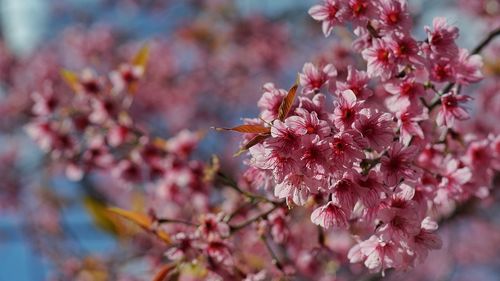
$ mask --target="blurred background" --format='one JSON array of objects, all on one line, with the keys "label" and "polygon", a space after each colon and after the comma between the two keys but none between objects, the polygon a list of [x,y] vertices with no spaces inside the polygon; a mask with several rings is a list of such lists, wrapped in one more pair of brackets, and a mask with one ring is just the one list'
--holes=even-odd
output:
[{"label": "blurred background", "polygon": [[[58,170],[47,171],[43,154],[26,135],[22,127],[29,121],[32,102],[29,94],[42,88],[47,80],[53,81],[55,91],[64,90],[58,72],[62,68],[78,71],[89,66],[101,73],[106,73],[124,61],[129,61],[137,49],[146,42],[150,43],[152,60],[148,66],[148,72],[130,112],[157,136],[170,137],[184,128],[201,131],[205,136],[196,154],[206,160],[211,154],[228,155],[223,164],[236,170],[239,162],[229,157],[237,148],[238,137],[230,134],[214,134],[207,129],[213,126],[227,126],[238,123],[240,118],[255,116],[262,85],[271,81],[281,88],[288,88],[306,61],[337,60],[340,72],[348,63],[357,64],[359,58],[351,57],[349,50],[350,32],[340,29],[333,37],[323,38],[319,25],[308,16],[307,11],[317,1],[263,0],[0,0],[0,272],[0,280],[56,280],[61,267],[56,261],[62,257],[78,256],[95,257],[86,261],[92,269],[96,259],[110,255],[119,255],[123,242],[97,223],[84,183],[72,183]],[[453,256],[447,246],[436,255],[445,256],[439,266],[448,269],[441,280],[499,280],[500,254],[476,240],[490,234],[489,241],[500,242],[500,221],[490,214],[482,221],[460,224],[446,231],[472,243],[477,243],[477,259],[460,261],[460,254],[452,261],[445,257]],[[486,26],[492,22],[471,12],[461,1],[409,0],[415,16],[415,35],[422,39],[424,35],[423,25],[431,25],[433,16],[446,16],[461,29],[460,46],[471,47],[486,34]],[[140,276],[144,261],[130,259],[120,270]],[[116,183],[100,180],[106,187],[105,193],[111,197],[117,192]],[[499,1],[487,1],[493,18],[498,19]]]}]

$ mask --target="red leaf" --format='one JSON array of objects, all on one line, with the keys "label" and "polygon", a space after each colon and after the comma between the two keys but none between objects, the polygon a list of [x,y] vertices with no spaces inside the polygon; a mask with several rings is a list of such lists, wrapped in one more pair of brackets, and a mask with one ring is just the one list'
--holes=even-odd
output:
[{"label": "red leaf", "polygon": [[153,223],[154,223],[150,217],[144,214],[126,210],[118,208],[112,207],[107,209],[108,211],[119,216],[124,218],[134,223],[144,229],[152,232],[159,238],[170,245],[171,241],[169,234],[161,230],[157,229],[153,229]]},{"label": "red leaf", "polygon": [[270,133],[265,133],[267,134],[262,134],[258,135],[253,138],[247,143],[242,147],[241,147],[239,151],[237,151],[234,155],[235,158],[255,145],[261,142],[270,137]]},{"label": "red leaf", "polygon": [[166,278],[168,274],[174,267],[174,266],[170,264],[165,264],[167,265],[163,265],[153,278],[152,281],[164,281]]},{"label": "red leaf", "polygon": [[234,131],[242,133],[256,133],[254,134],[268,133],[270,132],[270,128],[262,126],[263,125],[241,125],[231,128],[215,128],[215,130],[220,131]]},{"label": "red leaf", "polygon": [[292,86],[288,92],[287,96],[284,98],[279,108],[278,116],[279,120],[284,121],[284,120],[288,115],[291,108],[294,102],[296,94],[298,88],[298,84],[297,83]]}]

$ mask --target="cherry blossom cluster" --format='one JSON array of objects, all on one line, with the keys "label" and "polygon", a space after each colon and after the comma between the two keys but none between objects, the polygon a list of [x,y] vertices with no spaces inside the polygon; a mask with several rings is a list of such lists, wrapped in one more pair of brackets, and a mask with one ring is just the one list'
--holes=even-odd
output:
[{"label": "cherry blossom cluster", "polygon": [[308,11],[314,19],[321,22],[325,36],[329,36],[337,25],[352,24],[356,38],[353,42],[353,48],[366,61],[366,72],[350,66],[346,77],[338,77],[334,62],[318,64],[306,63],[299,78],[302,93],[294,103],[297,85],[288,91],[277,88],[272,82],[263,86],[264,92],[257,104],[260,110],[259,118],[246,119],[245,125],[229,129],[246,133],[242,150],[248,149],[250,169],[244,174],[254,186],[272,190],[277,198],[285,199],[288,205],[315,206],[310,216],[312,223],[325,228],[349,229],[359,242],[349,252],[348,257],[352,263],[362,262],[371,271],[383,271],[389,268],[404,270],[425,259],[429,250],[441,248],[441,241],[435,232],[438,226],[436,220],[445,214],[445,210],[475,197],[486,197],[494,175],[500,168],[500,136],[492,135],[485,136],[460,134],[456,130],[456,121],[469,119],[469,115],[464,106],[472,97],[461,93],[463,87],[482,80],[482,60],[479,55],[457,47],[458,29],[442,18],[435,18],[432,25],[424,28],[428,37],[418,40],[411,35],[412,23],[407,3],[403,0],[386,0],[374,1],[354,0],[346,1],[327,0],[313,7]]},{"label": "cherry blossom cluster", "polygon": [[[152,137],[138,126],[127,113],[139,80],[144,72],[144,64],[125,63],[107,76],[100,76],[88,68],[78,74],[64,70],[63,75],[74,92],[71,98],[59,98],[48,83],[40,92],[33,93],[32,97],[34,101],[32,112],[35,117],[26,127],[27,132],[52,159],[63,165],[67,176],[74,180],[79,180],[87,173],[93,171],[108,172],[125,183],[136,184],[162,179],[169,184],[178,184],[181,180],[183,185],[202,190],[204,185],[202,181],[203,165],[199,161],[188,160],[199,140],[199,134],[182,130],[178,135],[167,140]],[[164,178],[166,171],[176,171],[175,176]]]}]

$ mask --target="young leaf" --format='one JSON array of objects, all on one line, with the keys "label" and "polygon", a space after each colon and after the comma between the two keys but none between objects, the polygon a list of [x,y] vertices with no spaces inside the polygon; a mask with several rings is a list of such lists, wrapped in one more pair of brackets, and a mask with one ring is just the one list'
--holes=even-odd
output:
[{"label": "young leaf", "polygon": [[175,267],[175,265],[169,264],[164,264],[160,269],[155,275],[152,280],[153,281],[165,281],[167,276]]},{"label": "young leaf", "polygon": [[240,155],[255,145],[261,142],[270,137],[270,133],[265,133],[267,134],[262,134],[258,135],[253,138],[236,152],[233,156],[236,157]]},{"label": "young leaf", "polygon": [[137,53],[134,58],[132,62],[133,65],[136,66],[141,67],[144,69],[145,69],[149,56],[149,45],[147,44],[145,44]]},{"label": "young leaf", "polygon": [[279,108],[278,115],[279,120],[284,121],[284,120],[288,115],[291,108],[294,102],[296,94],[298,87],[298,83],[295,83],[289,90],[287,95],[283,100]]},{"label": "young leaf", "polygon": [[270,128],[262,126],[263,125],[256,125],[244,124],[246,125],[241,125],[231,128],[217,128],[216,126],[215,130],[220,131],[234,131],[242,133],[256,133],[254,134],[268,133],[270,132]]},{"label": "young leaf", "polygon": [[107,210],[106,205],[100,201],[90,196],[85,196],[83,199],[83,204],[92,218],[96,225],[103,230],[116,236],[124,235],[125,229],[124,224],[115,218],[111,216]]},{"label": "young leaf", "polygon": [[67,84],[69,87],[75,91],[77,90],[77,86],[79,85],[79,79],[80,81],[78,74],[75,73],[71,71],[64,69],[62,69],[61,72],[60,72],[63,79]]},{"label": "young leaf", "polygon": [[147,231],[151,231],[162,240],[167,243],[171,242],[170,236],[165,232],[161,230],[153,229],[153,220],[148,216],[144,214],[139,213],[118,208],[113,207],[108,209],[109,212],[116,214],[134,223]]}]

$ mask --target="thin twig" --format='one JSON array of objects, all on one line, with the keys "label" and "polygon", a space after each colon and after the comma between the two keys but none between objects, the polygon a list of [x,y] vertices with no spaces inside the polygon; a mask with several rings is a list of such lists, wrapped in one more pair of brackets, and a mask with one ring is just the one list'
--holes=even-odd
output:
[{"label": "thin twig", "polygon": [[227,176],[221,172],[218,172],[217,175],[220,181],[224,184],[233,189],[239,193],[252,200],[262,201],[270,203],[277,205],[281,204],[281,202],[274,201],[263,196],[257,194],[253,194],[249,192],[242,190],[235,181]]},{"label": "thin twig", "polygon": [[238,231],[246,227],[256,221],[260,219],[264,219],[271,213],[280,207],[280,205],[274,205],[271,209],[244,222],[238,225],[232,226],[231,227],[231,232],[233,233]]},{"label": "thin twig", "polygon": [[284,274],[286,274],[284,271],[284,266],[279,260],[276,254],[273,250],[270,244],[265,235],[261,235],[261,237],[260,237],[266,247],[272,258],[272,261],[275,266]]},{"label": "thin twig", "polygon": [[159,224],[173,223],[177,223],[192,226],[198,226],[197,224],[187,221],[177,219],[163,218],[159,218],[154,221],[157,222]]}]

